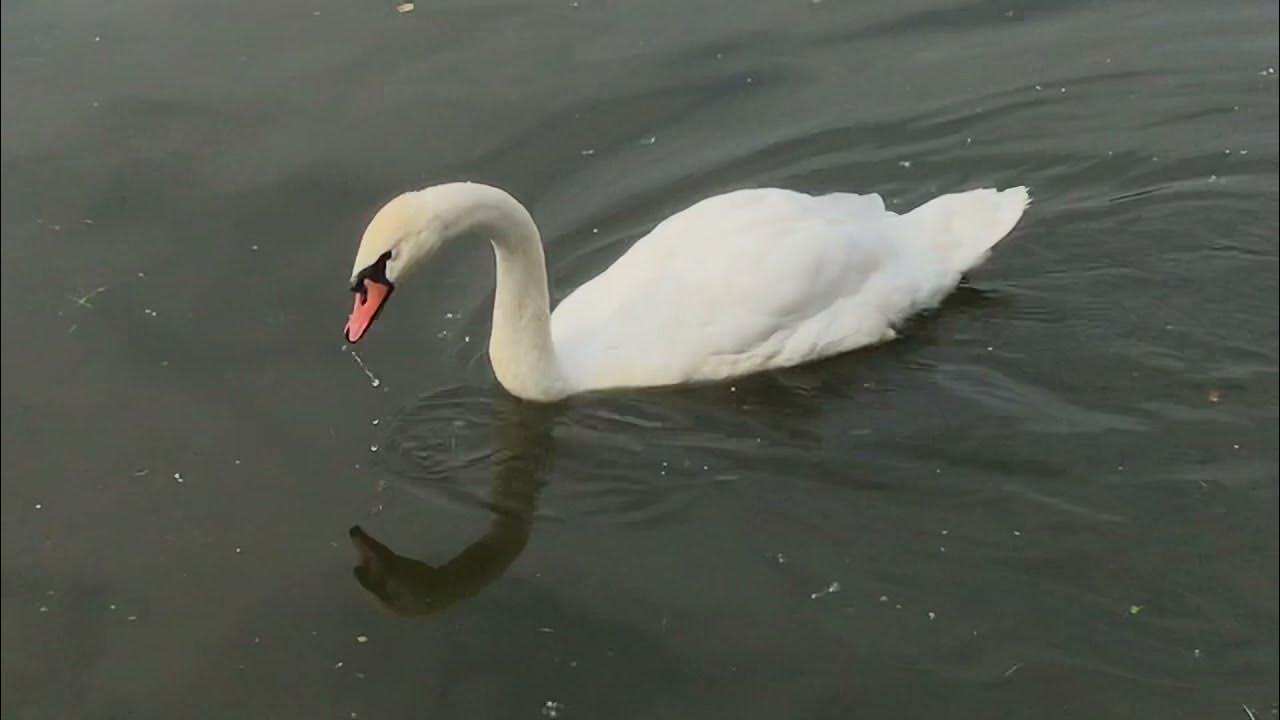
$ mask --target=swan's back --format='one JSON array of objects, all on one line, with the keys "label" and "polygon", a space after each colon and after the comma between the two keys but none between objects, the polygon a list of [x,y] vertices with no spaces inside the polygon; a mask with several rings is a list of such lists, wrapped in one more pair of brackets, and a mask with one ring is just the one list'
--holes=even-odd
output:
[{"label": "swan's back", "polygon": [[892,338],[895,325],[954,290],[961,274],[983,260],[991,247],[1010,231],[1028,203],[1024,187],[1004,191],[980,190],[940,197],[903,216],[886,210],[880,196],[837,193],[817,197],[780,189],[741,190],[709,198],[663,221],[604,272],[575,291],[556,308],[552,318],[553,337],[565,376],[580,390],[625,386],[649,386],[720,379],[770,368],[794,365]]}]

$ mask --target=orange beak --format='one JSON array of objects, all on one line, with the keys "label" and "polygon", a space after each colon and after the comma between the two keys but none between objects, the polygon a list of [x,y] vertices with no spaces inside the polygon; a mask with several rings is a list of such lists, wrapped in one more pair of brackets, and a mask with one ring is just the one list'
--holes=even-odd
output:
[{"label": "orange beak", "polygon": [[355,291],[354,307],[345,327],[344,334],[346,341],[353,344],[358,342],[375,320],[393,289],[392,285],[366,277]]}]

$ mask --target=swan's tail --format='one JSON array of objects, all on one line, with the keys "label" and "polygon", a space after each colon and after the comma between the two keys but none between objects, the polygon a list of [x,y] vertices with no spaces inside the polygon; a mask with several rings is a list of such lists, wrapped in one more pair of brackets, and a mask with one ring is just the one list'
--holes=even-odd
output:
[{"label": "swan's tail", "polygon": [[904,216],[912,225],[913,239],[925,245],[930,253],[944,262],[956,272],[963,273],[984,261],[992,247],[1007,235],[1017,223],[1030,203],[1027,187],[1020,186],[1000,191],[988,188],[941,196],[926,203]]}]

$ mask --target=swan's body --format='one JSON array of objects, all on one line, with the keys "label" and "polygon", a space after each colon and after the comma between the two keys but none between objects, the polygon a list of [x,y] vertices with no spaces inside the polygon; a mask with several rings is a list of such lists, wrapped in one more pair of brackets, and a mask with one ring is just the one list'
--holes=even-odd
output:
[{"label": "swan's body", "polygon": [[[428,256],[446,238],[473,230],[492,241],[497,259],[497,284],[490,354],[497,378],[513,395],[546,402],[580,392],[623,387],[649,387],[718,380],[803,363],[894,338],[894,327],[915,312],[938,303],[1014,227],[1028,203],[1027,189],[979,190],[940,197],[902,216],[886,210],[879,195],[831,194],[817,197],[780,189],[741,190],[706,199],[665,220],[600,275],[578,288],[550,314],[544,257],[537,229],[526,210],[504,191],[478,184],[449,184],[402,195],[383,208],[367,230],[353,271],[354,288],[362,291],[348,327],[349,340],[358,340],[403,269]],[[384,292],[371,309],[361,300],[369,271],[384,257]]]}]

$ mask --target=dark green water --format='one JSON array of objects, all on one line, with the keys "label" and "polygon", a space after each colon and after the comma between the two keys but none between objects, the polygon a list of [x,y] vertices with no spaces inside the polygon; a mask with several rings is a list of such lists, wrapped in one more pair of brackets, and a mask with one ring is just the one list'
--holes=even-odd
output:
[{"label": "dark green water", "polygon": [[[1275,718],[1278,686],[1277,503],[1278,209],[1276,2],[656,2],[420,3],[405,15],[386,2],[206,3],[142,0],[64,5],[17,0],[3,4],[3,717],[8,718],[744,718]],[[350,302],[346,280],[359,231],[380,203],[401,190],[456,178],[500,184],[528,204],[543,228],[556,299],[601,270],[658,220],[705,195],[751,185],[883,193],[894,210],[966,187],[1029,184],[1037,200],[1021,224],[959,292],[887,346],[729,385],[582,398],[551,409],[520,405],[495,386],[485,358],[493,258],[479,246],[454,249],[398,296],[360,351],[376,389],[338,339]]]}]

